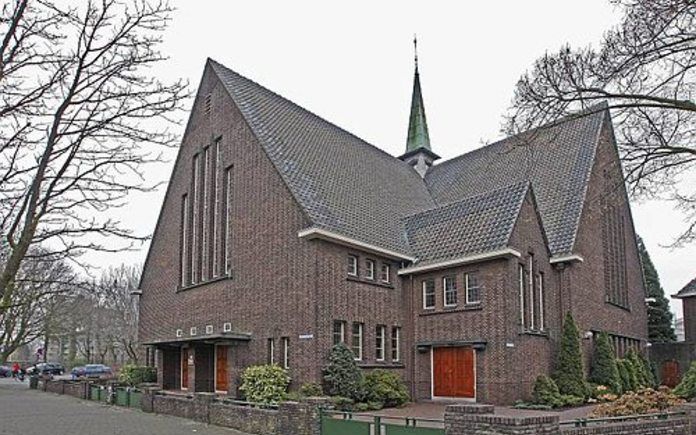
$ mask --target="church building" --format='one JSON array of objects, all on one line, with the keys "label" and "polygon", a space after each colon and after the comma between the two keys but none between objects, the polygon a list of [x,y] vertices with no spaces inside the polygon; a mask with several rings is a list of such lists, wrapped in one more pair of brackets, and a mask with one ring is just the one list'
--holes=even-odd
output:
[{"label": "church building", "polygon": [[294,390],[305,383],[319,383],[331,346],[342,341],[351,348],[360,368],[393,370],[404,378],[414,400],[467,400],[503,405],[529,397],[536,376],[551,373],[564,315],[572,313],[581,330],[587,368],[596,333],[609,332],[618,354],[647,345],[645,294],[633,223],[608,108],[600,105],[538,129],[494,143],[443,162],[430,140],[417,63],[414,77],[411,110],[404,155],[394,156],[212,60],[207,60],[146,261],[141,283],[139,339],[152,351],[162,389],[217,392],[239,397],[240,374],[247,366],[273,362],[288,369]]}]

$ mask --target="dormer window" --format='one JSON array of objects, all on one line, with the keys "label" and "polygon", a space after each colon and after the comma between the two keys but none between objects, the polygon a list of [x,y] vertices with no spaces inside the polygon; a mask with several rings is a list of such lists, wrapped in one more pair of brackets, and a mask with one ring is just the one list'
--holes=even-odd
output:
[{"label": "dormer window", "polygon": [[370,280],[374,280],[375,278],[375,261],[373,260],[367,259],[365,262],[365,278]]},{"label": "dormer window", "polygon": [[387,264],[382,264],[381,269],[381,274],[380,278],[383,283],[390,283],[390,266]]}]

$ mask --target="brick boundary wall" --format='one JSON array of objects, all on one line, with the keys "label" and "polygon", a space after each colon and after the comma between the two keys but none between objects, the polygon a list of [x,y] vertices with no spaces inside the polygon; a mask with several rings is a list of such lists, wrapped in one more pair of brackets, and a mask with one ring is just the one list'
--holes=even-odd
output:
[{"label": "brick boundary wall", "polygon": [[[163,394],[158,387],[142,387],[141,409],[145,412],[177,416],[202,422],[235,429],[252,434],[275,435],[321,435],[320,407],[328,405],[327,398],[311,398],[298,402],[285,402],[273,409],[264,409],[216,400],[216,395],[211,393],[177,394]],[[471,404],[457,404],[447,406],[445,412],[445,435],[604,435],[687,435],[696,434],[696,403],[687,403],[674,409],[685,415],[672,415],[668,419],[636,420],[614,423],[592,425],[585,427],[561,427],[558,415],[511,417],[495,415],[493,405]],[[90,381],[42,380],[36,387],[40,390],[85,399],[89,397]]]},{"label": "brick boundary wall", "polygon": [[581,427],[561,427],[558,415],[526,417],[513,417],[495,416],[493,407],[488,405],[470,405],[466,404],[450,405],[446,407],[445,416],[446,435],[529,435],[533,434],[552,435],[600,435],[604,434],[619,435],[692,435],[692,427],[696,428],[696,403],[689,403],[679,407],[675,410],[686,412],[685,416],[672,416],[664,420],[637,420]]}]

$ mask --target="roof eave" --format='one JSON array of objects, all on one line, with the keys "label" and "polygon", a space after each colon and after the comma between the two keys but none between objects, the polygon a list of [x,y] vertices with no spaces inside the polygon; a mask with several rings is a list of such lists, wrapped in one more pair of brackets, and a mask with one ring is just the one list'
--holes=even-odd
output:
[{"label": "roof eave", "polygon": [[410,255],[391,250],[375,245],[363,242],[325,229],[313,227],[298,231],[298,237],[303,239],[312,240],[317,239],[329,241],[337,244],[383,256],[392,259],[414,262],[418,259]]},{"label": "roof eave", "polygon": [[566,255],[562,255],[552,256],[549,260],[550,264],[571,263],[580,263],[584,262],[584,258],[577,254],[570,254]]},{"label": "roof eave", "polygon": [[419,266],[406,267],[398,271],[398,275],[407,275],[417,273],[443,269],[474,263],[502,258],[513,257],[521,258],[521,252],[511,248],[504,248],[483,253],[465,256],[450,260],[430,264]]}]

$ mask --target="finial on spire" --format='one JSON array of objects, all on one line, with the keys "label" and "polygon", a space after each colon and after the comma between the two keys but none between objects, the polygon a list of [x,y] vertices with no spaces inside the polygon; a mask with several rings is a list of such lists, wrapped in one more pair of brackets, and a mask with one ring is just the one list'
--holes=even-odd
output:
[{"label": "finial on spire", "polygon": [[413,41],[414,47],[414,57],[416,71],[418,68],[418,62],[417,43],[417,36],[414,32],[414,37]]}]

